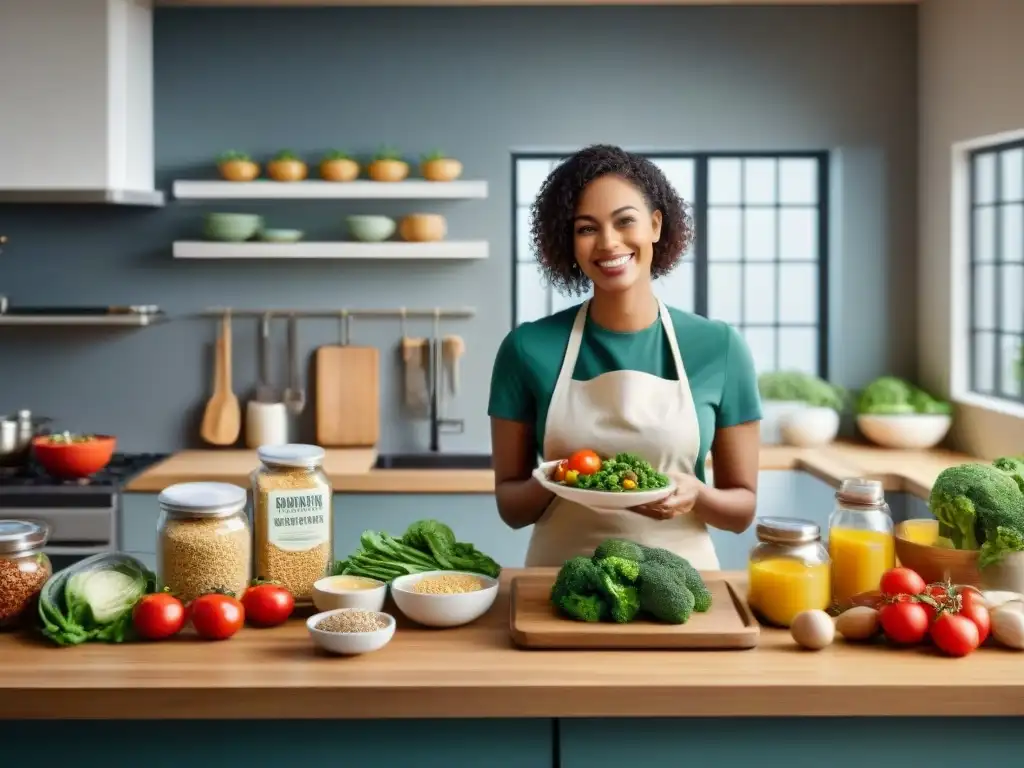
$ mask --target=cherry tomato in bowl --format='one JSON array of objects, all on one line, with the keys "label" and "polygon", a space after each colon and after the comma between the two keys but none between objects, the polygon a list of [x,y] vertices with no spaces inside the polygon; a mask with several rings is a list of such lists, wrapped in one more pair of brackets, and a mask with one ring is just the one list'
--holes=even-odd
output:
[{"label": "cherry tomato in bowl", "polygon": [[140,637],[147,640],[162,640],[177,634],[184,626],[186,619],[186,610],[181,601],[169,593],[162,592],[143,596],[134,607],[132,616],[133,626]]},{"label": "cherry tomato in bowl", "polygon": [[243,595],[242,600],[246,620],[253,625],[263,627],[277,626],[287,620],[294,610],[294,599],[291,593],[283,587],[272,583],[260,583],[249,587]]},{"label": "cherry tomato in bowl", "polygon": [[230,638],[244,625],[245,611],[242,603],[230,595],[210,593],[199,597],[190,604],[190,618],[196,632],[202,639],[221,640]]},{"label": "cherry tomato in bowl", "polygon": [[589,475],[599,471],[602,463],[599,455],[592,450],[581,450],[574,453],[568,460],[568,470],[572,470],[576,472],[580,475]]}]

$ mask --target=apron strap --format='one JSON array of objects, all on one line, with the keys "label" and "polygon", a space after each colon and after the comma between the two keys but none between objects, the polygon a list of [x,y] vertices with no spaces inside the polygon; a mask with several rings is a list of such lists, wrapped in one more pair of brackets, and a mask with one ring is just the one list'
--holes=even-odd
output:
[{"label": "apron strap", "polygon": [[581,346],[590,300],[588,299],[583,302],[578,311],[574,321],[552,399],[559,393],[565,391],[572,379]]},{"label": "apron strap", "polygon": [[689,388],[687,377],[683,364],[675,330],[670,314],[666,305],[659,299],[659,311],[664,331],[667,337],[675,366],[678,380],[684,387]]}]

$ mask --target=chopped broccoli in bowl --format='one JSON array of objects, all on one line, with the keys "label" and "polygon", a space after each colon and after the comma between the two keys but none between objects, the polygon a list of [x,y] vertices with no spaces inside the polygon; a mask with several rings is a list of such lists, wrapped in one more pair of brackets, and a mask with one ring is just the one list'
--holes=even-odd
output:
[{"label": "chopped broccoli in bowl", "polygon": [[934,414],[949,415],[952,411],[949,403],[935,398],[920,388],[900,378],[887,376],[875,379],[857,395],[856,410],[859,415],[897,415]]}]

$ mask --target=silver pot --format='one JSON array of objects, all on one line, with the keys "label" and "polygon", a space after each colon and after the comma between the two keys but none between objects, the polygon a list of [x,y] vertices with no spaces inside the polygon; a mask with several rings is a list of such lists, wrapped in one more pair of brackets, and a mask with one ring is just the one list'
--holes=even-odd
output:
[{"label": "silver pot", "polygon": [[27,465],[31,455],[32,441],[36,436],[49,434],[50,430],[51,419],[42,417],[33,417],[30,411],[23,410],[13,414],[0,416],[0,467],[19,467]]}]

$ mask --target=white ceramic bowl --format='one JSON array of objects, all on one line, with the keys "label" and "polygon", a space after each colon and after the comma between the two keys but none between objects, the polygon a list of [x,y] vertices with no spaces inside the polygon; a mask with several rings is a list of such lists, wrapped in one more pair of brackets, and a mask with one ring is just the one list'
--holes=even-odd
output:
[{"label": "white ceramic bowl", "polygon": [[934,447],[944,439],[952,425],[952,417],[944,414],[902,414],[900,415],[858,415],[857,420],[858,428],[867,439],[879,446],[897,449],[926,449]]},{"label": "white ceramic bowl", "polygon": [[[457,571],[431,571],[398,577],[391,582],[391,595],[398,609],[408,618],[424,626],[437,627],[453,627],[470,623],[485,614],[492,607],[498,592],[498,580],[484,575]],[[485,587],[473,592],[437,595],[413,592],[414,585],[423,578],[438,575],[443,573],[464,574],[481,580]]]},{"label": "white ceramic bowl", "polygon": [[544,488],[569,501],[597,510],[610,510],[617,511],[662,500],[672,494],[677,486],[670,480],[668,487],[649,491],[634,491],[612,492],[589,490],[563,485],[552,481],[548,478],[560,462],[556,460],[543,463],[533,471],[533,476]]},{"label": "white ceramic bowl", "polygon": [[776,445],[785,443],[782,434],[782,424],[789,415],[797,411],[809,409],[807,403],[800,401],[762,400],[762,420],[760,426],[760,443],[767,445]]},{"label": "white ceramic bowl", "polygon": [[[371,611],[382,611],[387,594],[387,584],[382,581],[363,577],[347,576],[329,576],[314,582],[312,598],[317,611],[327,611],[343,608],[350,608]],[[345,589],[339,585],[343,579],[356,579],[373,584],[372,588],[362,589]]]},{"label": "white ceramic bowl", "polygon": [[315,645],[331,653],[346,655],[357,655],[379,650],[389,643],[395,633],[396,623],[394,617],[386,613],[376,612],[389,622],[385,628],[369,632],[353,632],[349,633],[333,632],[316,629],[316,624],[328,616],[358,609],[343,608],[314,614],[306,622],[308,632]]},{"label": "white ceramic bowl", "polygon": [[809,407],[793,410],[782,417],[780,425],[781,437],[786,444],[798,447],[814,447],[826,445],[834,441],[838,433],[840,422],[839,413],[833,409],[825,407]]}]

